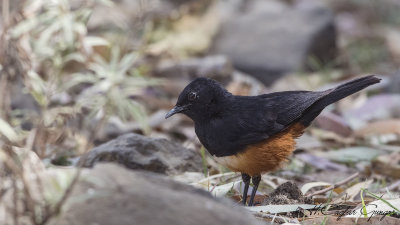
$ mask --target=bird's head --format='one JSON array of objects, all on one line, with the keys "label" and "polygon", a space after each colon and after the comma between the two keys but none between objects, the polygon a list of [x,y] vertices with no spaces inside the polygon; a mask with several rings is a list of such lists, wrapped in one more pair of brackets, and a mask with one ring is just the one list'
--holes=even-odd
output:
[{"label": "bird's head", "polygon": [[220,84],[215,81],[211,79],[205,78],[197,78],[185,87],[179,96],[175,107],[166,114],[165,118],[168,118],[177,113],[182,113],[186,115],[196,122],[202,119],[206,119],[219,113],[223,107],[223,103],[227,101],[231,95],[230,93],[223,88]]}]

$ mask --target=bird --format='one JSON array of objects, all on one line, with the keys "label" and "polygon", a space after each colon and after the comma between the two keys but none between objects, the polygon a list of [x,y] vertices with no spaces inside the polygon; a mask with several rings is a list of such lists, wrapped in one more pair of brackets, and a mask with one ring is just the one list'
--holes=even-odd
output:
[{"label": "bird", "polygon": [[196,135],[201,143],[217,162],[233,171],[241,173],[244,187],[242,203],[246,205],[249,186],[251,180],[253,187],[248,206],[252,206],[257,189],[261,180],[261,174],[274,171],[280,168],[296,148],[296,139],[301,136],[314,119],[318,116],[325,107],[367,87],[380,82],[381,79],[372,74],[345,83],[324,91],[286,91],[269,93],[256,96],[237,96],[229,92],[218,82],[210,78],[200,77],[195,79],[187,85],[179,95],[175,106],[165,115],[166,119],[178,113],[182,113],[194,121],[194,127]]}]

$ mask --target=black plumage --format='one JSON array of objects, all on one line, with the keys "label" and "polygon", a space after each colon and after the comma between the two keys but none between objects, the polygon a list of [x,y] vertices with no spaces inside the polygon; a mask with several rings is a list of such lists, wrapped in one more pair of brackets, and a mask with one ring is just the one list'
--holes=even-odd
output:
[{"label": "black plumage", "polygon": [[316,118],[325,107],[372,84],[378,83],[380,79],[373,76],[367,76],[346,83],[332,89],[314,92],[310,91],[290,91],[278,92],[256,96],[236,96],[231,94],[215,81],[207,78],[198,78],[191,82],[182,92],[179,97],[175,108],[165,117],[168,117],[178,112],[185,114],[191,118],[195,123],[195,131],[200,141],[211,154],[217,157],[230,156],[242,151],[249,145],[257,143],[267,139],[283,131],[291,125],[298,122],[306,127]]},{"label": "black plumage", "polygon": [[182,92],[179,97],[176,106],[166,115],[166,119],[176,113],[183,113],[190,117],[195,123],[195,131],[200,141],[213,156],[216,160],[234,171],[241,172],[244,185],[245,183],[242,202],[246,204],[247,194],[251,178],[254,185],[248,205],[253,205],[255,194],[261,179],[261,173],[275,170],[289,156],[295,148],[295,143],[294,139],[300,136],[305,128],[318,116],[325,107],[372,84],[378,83],[380,79],[373,76],[367,76],[342,84],[335,88],[324,91],[293,91],[279,92],[255,96],[236,96],[231,94],[215,81],[207,78],[199,78],[191,82]]}]

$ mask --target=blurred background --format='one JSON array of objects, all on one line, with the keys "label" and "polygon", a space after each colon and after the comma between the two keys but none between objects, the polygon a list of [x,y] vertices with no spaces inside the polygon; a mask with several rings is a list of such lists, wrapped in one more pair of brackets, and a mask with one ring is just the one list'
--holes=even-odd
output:
[{"label": "blurred background", "polygon": [[[269,92],[291,90],[321,90],[330,88],[346,80],[369,74],[377,74],[383,81],[326,108],[298,143],[298,148],[283,170],[273,173],[280,179],[265,183],[261,190],[267,192],[284,178],[302,184],[313,181],[335,182],[357,171],[372,179],[371,184],[377,191],[393,183],[391,191],[398,191],[400,175],[400,0],[286,0],[282,1],[248,0],[83,0],[2,0],[0,7],[1,16],[0,31],[0,144],[2,151],[0,159],[4,162],[11,159],[13,163],[3,163],[2,177],[23,173],[24,158],[19,153],[33,154],[34,165],[40,164],[41,169],[75,167],[78,163],[89,167],[99,161],[115,161],[132,169],[143,169],[168,175],[187,183],[198,181],[209,176],[229,171],[214,162],[198,141],[191,121],[183,115],[177,115],[167,120],[163,119],[166,112],[173,107],[181,90],[194,78],[205,76],[219,81],[231,92],[237,95],[256,95]],[[164,152],[156,148],[145,153],[135,153],[134,157],[127,156],[125,150],[114,146],[133,138],[140,144],[138,152],[153,145],[165,147]],[[122,135],[125,137],[105,148],[98,146]],[[145,136],[125,136],[128,132]],[[187,171],[197,172],[187,176],[181,175]],[[12,186],[3,185],[4,194]],[[168,144],[160,142],[160,138],[167,138]],[[345,190],[336,190],[338,195]]]}]

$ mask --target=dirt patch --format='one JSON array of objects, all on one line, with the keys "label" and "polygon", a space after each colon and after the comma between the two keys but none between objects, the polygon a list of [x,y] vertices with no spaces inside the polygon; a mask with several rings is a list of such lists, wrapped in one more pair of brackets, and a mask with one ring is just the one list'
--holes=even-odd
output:
[{"label": "dirt patch", "polygon": [[311,198],[308,198],[303,195],[301,191],[297,186],[296,184],[290,182],[286,182],[278,187],[274,192],[270,194],[270,197],[265,200],[263,205],[273,205],[294,204],[311,204],[313,203]]}]

